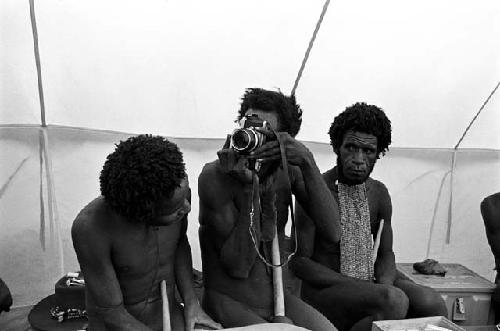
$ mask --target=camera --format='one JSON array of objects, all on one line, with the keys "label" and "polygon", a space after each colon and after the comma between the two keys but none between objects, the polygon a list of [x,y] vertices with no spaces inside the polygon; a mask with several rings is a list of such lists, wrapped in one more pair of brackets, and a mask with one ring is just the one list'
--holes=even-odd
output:
[{"label": "camera", "polygon": [[240,128],[236,129],[233,133],[231,137],[231,145],[233,149],[244,155],[248,154],[264,144],[266,141],[266,136],[260,132],[255,129],[269,127],[268,122],[259,118],[257,114],[250,114],[243,117],[240,121]]}]

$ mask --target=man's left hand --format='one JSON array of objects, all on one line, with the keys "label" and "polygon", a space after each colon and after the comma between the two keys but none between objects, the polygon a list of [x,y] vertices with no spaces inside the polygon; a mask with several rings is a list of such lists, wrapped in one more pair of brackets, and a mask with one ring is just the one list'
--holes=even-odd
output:
[{"label": "man's left hand", "polygon": [[216,322],[206,314],[202,308],[200,307],[199,303],[196,303],[189,306],[190,307],[185,307],[184,315],[185,319],[185,330],[190,331],[194,330],[195,325],[200,325],[208,327],[212,329],[222,329],[222,325]]},{"label": "man's left hand", "polygon": [[303,165],[311,159],[312,155],[305,145],[295,139],[289,134],[286,132],[277,132],[275,133],[265,128],[258,128],[258,131],[266,135],[266,143],[250,154],[249,158],[259,159],[262,163],[280,160],[281,156],[280,144],[283,146],[288,163],[294,165],[301,167]]}]

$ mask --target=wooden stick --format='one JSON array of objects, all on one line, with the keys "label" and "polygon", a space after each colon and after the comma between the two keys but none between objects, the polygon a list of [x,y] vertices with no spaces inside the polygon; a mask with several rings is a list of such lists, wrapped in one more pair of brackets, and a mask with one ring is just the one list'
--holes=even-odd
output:
[{"label": "wooden stick", "polygon": [[[285,316],[284,292],[283,288],[282,267],[273,267],[273,282],[274,304],[274,316]],[[277,230],[275,224],[275,235],[272,242],[272,261],[273,265],[279,265],[281,262],[279,244]]]},{"label": "wooden stick", "polygon": [[384,224],[384,219],[381,219],[374,244],[373,251],[372,259],[374,264],[376,261],[377,255],[380,244],[381,236]]},{"label": "wooden stick", "polygon": [[163,322],[163,331],[171,331],[169,305],[166,286],[166,281],[162,279],[161,284],[161,292],[162,302]]}]

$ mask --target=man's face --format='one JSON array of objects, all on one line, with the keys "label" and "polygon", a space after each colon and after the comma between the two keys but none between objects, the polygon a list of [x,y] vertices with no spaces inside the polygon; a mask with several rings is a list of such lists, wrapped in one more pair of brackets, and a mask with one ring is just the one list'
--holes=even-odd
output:
[{"label": "man's face", "polygon": [[165,198],[161,200],[158,212],[156,217],[153,221],[151,225],[169,225],[182,220],[191,210],[191,205],[189,201],[191,192],[187,177],[181,181],[180,187],[176,188],[173,194],[170,198]]},{"label": "man's face", "polygon": [[257,109],[250,108],[245,112],[245,116],[252,115],[252,114],[256,115],[261,119],[267,121],[273,130],[279,131],[279,119],[278,115],[276,111],[273,111],[269,112]]},{"label": "man's face", "polygon": [[348,184],[354,185],[363,183],[370,175],[377,159],[377,137],[373,135],[355,131],[347,131],[344,136],[342,143],[339,149],[335,151],[337,154],[338,158],[337,162],[339,170],[339,175],[341,180]]}]

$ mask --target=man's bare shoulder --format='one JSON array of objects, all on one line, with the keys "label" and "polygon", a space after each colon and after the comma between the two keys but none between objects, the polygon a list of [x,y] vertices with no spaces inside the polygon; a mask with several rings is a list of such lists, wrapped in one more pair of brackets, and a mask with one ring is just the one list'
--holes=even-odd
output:
[{"label": "man's bare shoulder", "polygon": [[234,181],[231,176],[222,172],[218,160],[205,164],[198,178],[198,190],[201,198],[220,198],[224,196],[227,196],[231,189],[234,185]]},{"label": "man's bare shoulder", "polygon": [[203,166],[202,170],[198,178],[202,178],[203,180],[207,180],[212,177],[218,176],[219,168],[219,164],[217,160],[214,160],[214,161],[207,163]]},{"label": "man's bare shoulder", "polygon": [[493,194],[484,198],[482,202],[481,203],[481,208],[489,209],[494,210],[500,211],[500,192]]},{"label": "man's bare shoulder", "polygon": [[496,224],[500,224],[500,192],[491,195],[483,199],[480,205],[480,208],[483,219],[486,223],[492,223],[490,225]]},{"label": "man's bare shoulder", "polygon": [[380,194],[384,196],[390,196],[389,192],[387,188],[384,183],[378,180],[377,180],[370,177],[366,180],[366,185],[371,189]]},{"label": "man's bare shoulder", "polygon": [[93,236],[98,236],[105,233],[113,219],[113,214],[110,210],[103,197],[98,197],[85,206],[79,213],[75,219],[72,226],[72,233],[73,239],[80,237]]}]

